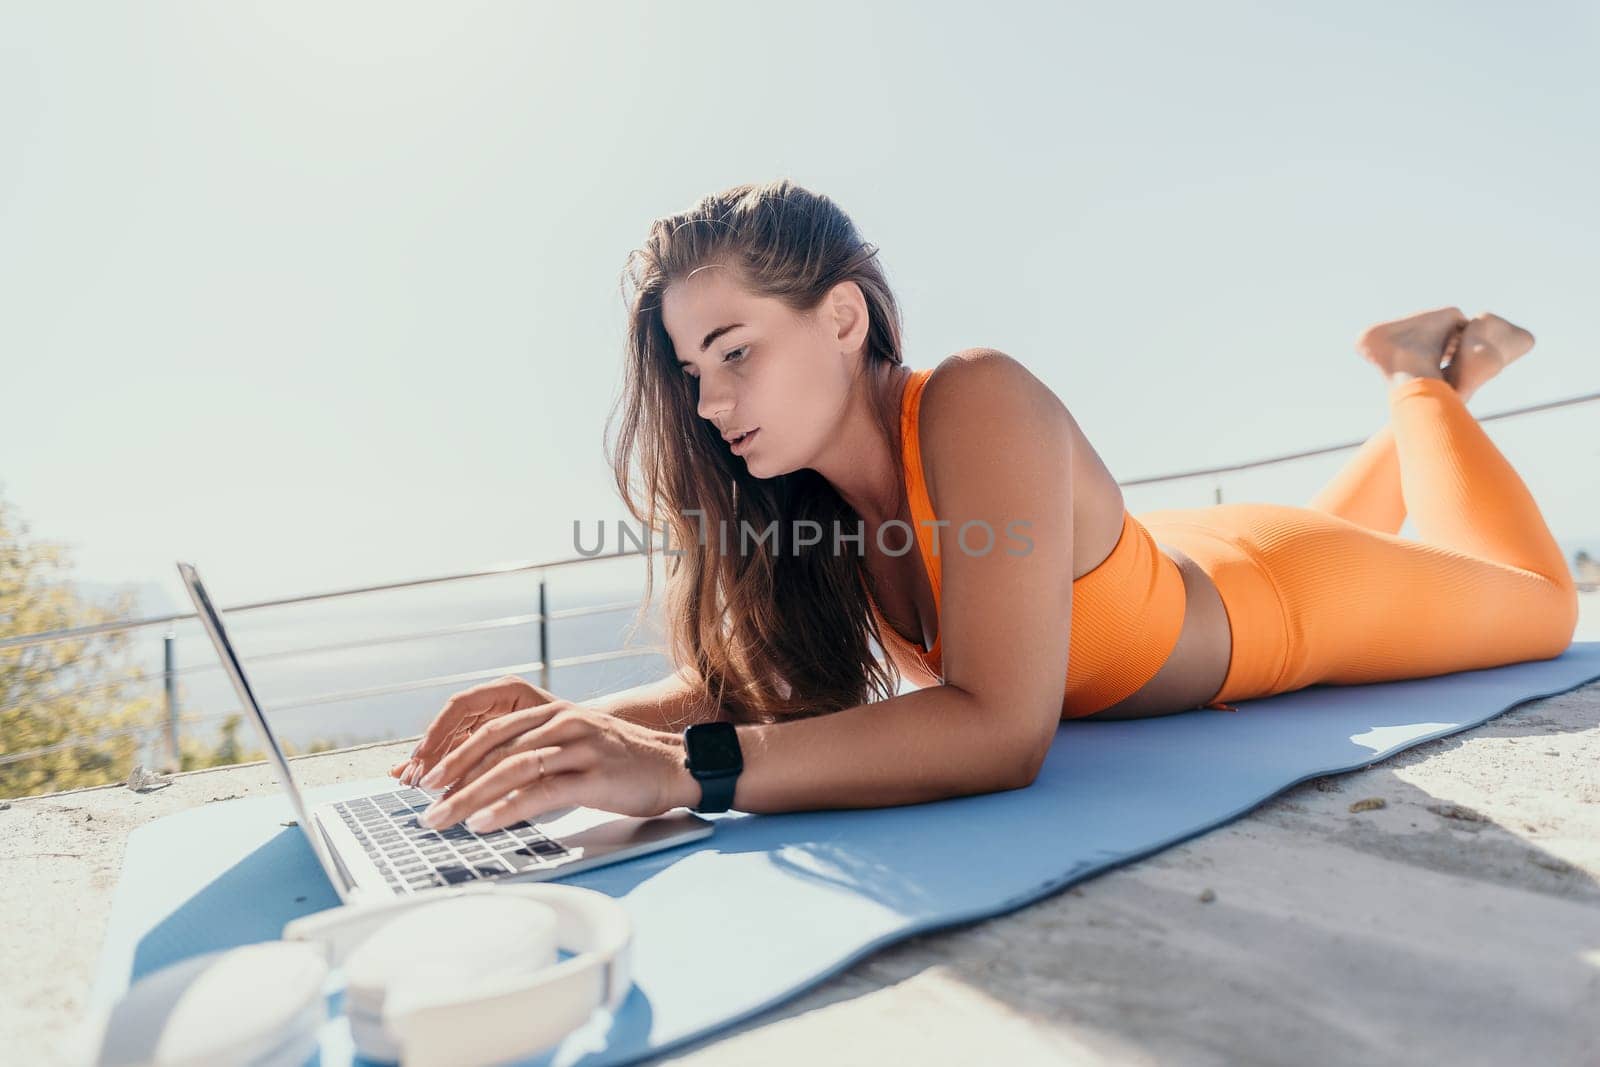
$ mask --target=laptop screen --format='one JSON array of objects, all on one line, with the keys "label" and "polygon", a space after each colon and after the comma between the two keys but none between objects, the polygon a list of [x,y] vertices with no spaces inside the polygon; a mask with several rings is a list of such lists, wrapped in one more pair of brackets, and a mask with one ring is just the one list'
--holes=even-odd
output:
[{"label": "laptop screen", "polygon": [[299,824],[320,863],[342,899],[345,892],[345,883],[334,867],[309,819],[307,810],[291,774],[288,763],[255,697],[224,628],[220,615],[215,609],[195,568],[188,563],[178,562],[177,567],[204,626],[245,711],[254,722],[265,743],[268,756],[295,809]]}]

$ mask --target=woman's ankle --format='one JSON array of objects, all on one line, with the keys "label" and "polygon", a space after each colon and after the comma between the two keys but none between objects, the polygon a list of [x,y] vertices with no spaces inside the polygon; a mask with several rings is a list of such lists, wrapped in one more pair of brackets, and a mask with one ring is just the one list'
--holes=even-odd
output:
[{"label": "woman's ankle", "polygon": [[1395,369],[1385,377],[1390,390],[1414,381],[1423,380],[1438,381],[1449,386],[1442,374],[1436,370],[1432,373],[1407,369]]},{"label": "woman's ankle", "polygon": [[1435,377],[1396,373],[1392,377],[1387,389],[1387,400],[1391,404],[1411,396],[1431,394],[1438,397],[1448,395],[1460,403],[1460,398],[1455,389],[1444,379]]}]

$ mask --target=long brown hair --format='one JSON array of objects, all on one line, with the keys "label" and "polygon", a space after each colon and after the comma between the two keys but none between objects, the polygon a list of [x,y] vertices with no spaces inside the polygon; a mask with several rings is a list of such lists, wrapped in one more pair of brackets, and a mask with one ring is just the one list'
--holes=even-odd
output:
[{"label": "long brown hair", "polygon": [[[830,199],[785,180],[739,185],[701,199],[687,211],[652,221],[644,246],[629,253],[623,287],[629,313],[624,390],[606,423],[607,438],[620,413],[620,432],[606,450],[623,502],[647,533],[646,590],[640,620],[651,605],[653,539],[658,534],[673,551],[665,554],[665,622],[669,653],[679,671],[695,681],[698,700],[734,722],[767,722],[833,712],[897,692],[900,672],[872,655],[869,638],[884,646],[863,586],[872,584],[862,556],[833,550],[834,531],[854,535],[861,517],[820,474],[808,468],[768,479],[755,478],[726,448],[716,427],[697,413],[697,386],[680,372],[662,317],[662,297],[669,286],[710,265],[723,266],[746,292],[779,301],[799,315],[813,314],[834,285],[853,280],[865,296],[870,321],[862,372],[882,434],[899,453],[899,421],[889,394],[893,367],[902,364],[901,318],[874,245],[864,242],[850,218]],[[756,539],[724,552],[714,531],[765,530],[776,521],[778,541]],[[825,531],[820,543],[802,547],[789,533],[808,519]],[[903,475],[897,493],[904,506]]]}]

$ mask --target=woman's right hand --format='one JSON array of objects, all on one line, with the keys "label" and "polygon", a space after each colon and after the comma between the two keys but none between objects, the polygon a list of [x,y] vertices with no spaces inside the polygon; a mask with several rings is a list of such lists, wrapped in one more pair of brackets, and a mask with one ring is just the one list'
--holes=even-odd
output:
[{"label": "woman's right hand", "polygon": [[428,726],[408,759],[392,767],[388,773],[408,786],[414,785],[446,755],[465,741],[482,724],[498,717],[559,699],[554,694],[517,676],[508,676],[454,694]]}]

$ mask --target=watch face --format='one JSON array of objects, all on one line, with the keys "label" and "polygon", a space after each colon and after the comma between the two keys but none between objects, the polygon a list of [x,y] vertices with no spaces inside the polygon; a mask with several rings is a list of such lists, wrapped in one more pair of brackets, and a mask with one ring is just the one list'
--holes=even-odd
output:
[{"label": "watch face", "polygon": [[690,727],[686,734],[689,762],[694,773],[715,773],[742,769],[742,756],[734,724],[722,723],[696,724]]}]

